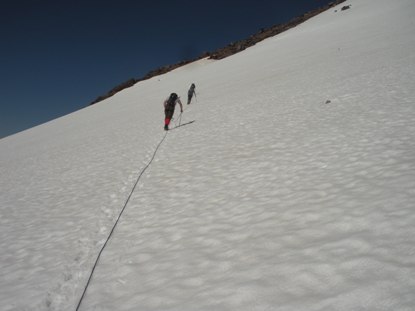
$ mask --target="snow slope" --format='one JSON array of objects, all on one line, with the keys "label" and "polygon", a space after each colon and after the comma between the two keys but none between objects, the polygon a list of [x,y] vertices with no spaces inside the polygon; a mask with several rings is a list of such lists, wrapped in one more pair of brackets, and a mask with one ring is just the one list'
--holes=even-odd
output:
[{"label": "snow slope", "polygon": [[[152,158],[158,144],[162,141],[154,160],[142,176],[111,238],[103,252],[79,310],[413,310],[415,305],[415,92],[413,85],[415,78],[415,2],[411,0],[350,0],[340,6],[323,13],[301,25],[233,56],[219,61],[201,60],[164,75],[142,82],[98,104],[34,128],[0,140],[0,298],[2,310],[75,310],[97,256],[132,190],[137,178]],[[186,107],[180,123],[195,122],[164,133],[162,100],[175,90],[186,102],[186,91],[192,82],[196,83],[197,101]],[[346,4],[351,4],[351,10],[339,11]]]}]

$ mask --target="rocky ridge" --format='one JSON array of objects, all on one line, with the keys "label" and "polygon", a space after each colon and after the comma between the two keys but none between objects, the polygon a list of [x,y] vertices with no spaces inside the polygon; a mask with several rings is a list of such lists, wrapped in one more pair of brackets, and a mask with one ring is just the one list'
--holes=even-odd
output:
[{"label": "rocky ridge", "polygon": [[[204,58],[208,58],[217,60],[222,59],[242,51],[267,38],[277,35],[294,27],[319,14],[337,5],[346,1],[347,0],[336,0],[331,2],[325,6],[308,12],[294,18],[287,23],[274,25],[268,28],[263,28],[258,32],[245,39],[239,41],[233,42],[222,48],[220,48],[212,52],[207,52],[194,59],[182,61],[178,63],[161,67],[147,73],[144,77],[136,79],[137,78],[132,78],[118,85],[105,94],[100,96],[90,103],[90,105],[94,104],[114,95],[124,89],[130,87],[139,82],[168,72],[187,64]],[[350,5],[342,8],[342,11],[350,8]]]}]

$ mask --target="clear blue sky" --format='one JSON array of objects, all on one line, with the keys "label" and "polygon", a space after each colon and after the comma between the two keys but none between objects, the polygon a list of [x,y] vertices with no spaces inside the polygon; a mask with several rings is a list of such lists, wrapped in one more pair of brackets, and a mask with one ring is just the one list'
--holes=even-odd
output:
[{"label": "clear blue sky", "polygon": [[[66,1],[46,0],[4,1],[0,6],[0,59],[1,63],[0,80],[1,89],[0,100],[0,138],[4,137],[82,108],[117,85],[131,78],[141,78],[151,70],[184,60],[194,58],[206,51],[211,51],[253,34],[264,28],[287,21],[294,17],[327,4],[331,0],[212,0],[208,1],[172,0],[135,1],[77,0]],[[161,99],[166,94],[160,94]]]}]

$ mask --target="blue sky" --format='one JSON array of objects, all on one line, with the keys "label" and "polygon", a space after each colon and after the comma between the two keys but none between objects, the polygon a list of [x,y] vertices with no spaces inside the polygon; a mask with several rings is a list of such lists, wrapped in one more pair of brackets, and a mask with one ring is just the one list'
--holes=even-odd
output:
[{"label": "blue sky", "polygon": [[[93,0],[49,1],[19,0],[0,4],[0,36],[1,44],[0,55],[1,67],[0,82],[1,88],[0,101],[0,138],[7,136],[85,107],[99,96],[104,94],[115,86],[131,78],[141,78],[149,71],[162,66],[197,57],[204,52],[223,47],[233,41],[243,39],[257,32],[262,28],[285,22],[303,13],[327,4],[331,0],[231,0],[191,1],[187,0],[165,1],[156,0],[150,1],[97,1]],[[160,99],[164,98],[165,94],[160,94]]]}]

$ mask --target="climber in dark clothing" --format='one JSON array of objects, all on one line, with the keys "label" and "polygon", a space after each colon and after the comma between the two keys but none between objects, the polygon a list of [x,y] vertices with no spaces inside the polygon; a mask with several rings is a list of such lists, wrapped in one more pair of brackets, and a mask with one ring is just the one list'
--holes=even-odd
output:
[{"label": "climber in dark clothing", "polygon": [[188,91],[188,99],[187,104],[189,105],[193,96],[194,94],[196,98],[195,85],[196,84],[192,83],[191,86]]},{"label": "climber in dark clothing", "polygon": [[181,102],[180,99],[176,93],[171,93],[169,97],[164,101],[165,119],[165,124],[164,128],[165,130],[169,130],[169,125],[172,118],[174,114],[176,103],[179,103],[181,111],[182,114],[183,110],[183,107]]}]

